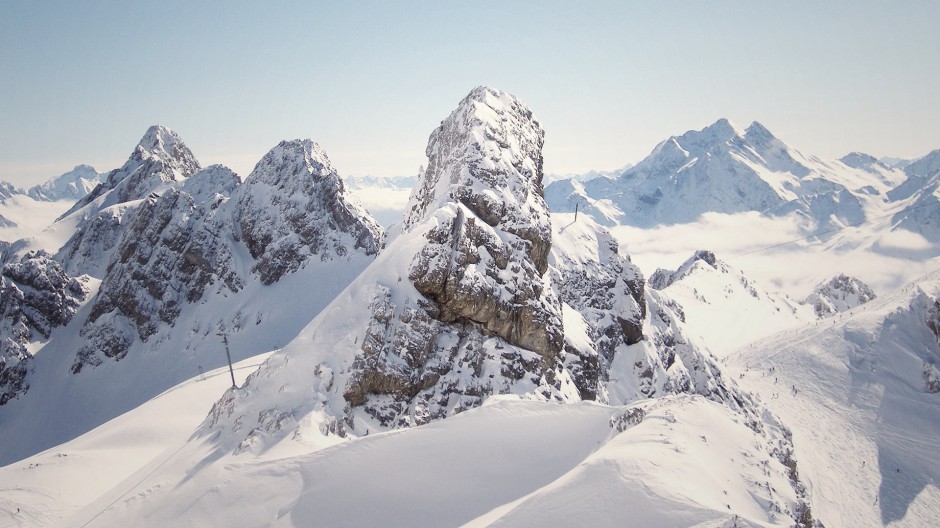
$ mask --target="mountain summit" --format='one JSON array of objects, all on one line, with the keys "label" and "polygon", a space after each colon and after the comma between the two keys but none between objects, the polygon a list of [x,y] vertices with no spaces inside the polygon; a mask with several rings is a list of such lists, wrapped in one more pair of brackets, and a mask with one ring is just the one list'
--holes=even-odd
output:
[{"label": "mountain summit", "polygon": [[[841,225],[864,220],[863,203],[855,191],[863,186],[855,176],[848,178],[839,175],[836,168],[803,155],[776,137],[762,124],[755,122],[744,130],[727,119],[721,119],[704,129],[669,138],[656,146],[649,156],[616,179],[600,178],[582,183],[563,180],[554,183],[546,189],[546,198],[555,212],[574,211],[576,206],[607,225],[624,224],[641,227],[692,222],[706,212],[729,213],[756,211],[771,215],[795,213],[816,221],[820,226]],[[886,192],[889,187],[878,179],[866,194]]]}]

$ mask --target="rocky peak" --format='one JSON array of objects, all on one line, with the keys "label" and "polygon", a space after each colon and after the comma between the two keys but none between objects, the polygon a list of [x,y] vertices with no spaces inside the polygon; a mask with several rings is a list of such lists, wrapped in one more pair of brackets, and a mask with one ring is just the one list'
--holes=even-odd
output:
[{"label": "rocky peak", "polygon": [[201,168],[190,149],[185,144],[177,133],[161,125],[152,125],[145,133],[135,148],[130,159],[145,160],[151,159],[160,161],[173,171],[174,180],[181,180],[187,178]]},{"label": "rocky peak", "polygon": [[714,269],[720,270],[724,267],[723,263],[719,261],[713,252],[706,250],[697,250],[691,257],[684,262],[674,271],[659,268],[649,277],[649,284],[651,288],[658,290],[662,290],[688,275],[697,264],[700,261]]},{"label": "rocky peak", "polygon": [[428,219],[430,212],[442,211],[436,227],[427,233],[428,244],[415,259],[409,275],[418,291],[437,302],[441,309],[440,318],[445,321],[465,319],[477,322],[512,343],[550,357],[561,349],[560,310],[557,301],[542,281],[551,247],[551,219],[544,201],[541,183],[543,131],[526,106],[512,95],[487,87],[477,87],[431,135],[427,149],[429,161],[424,177],[413,193],[404,226],[406,230]]},{"label": "rocky peak", "polygon": [[844,312],[875,299],[876,295],[870,287],[859,279],[843,274],[839,274],[819,284],[814,290],[802,303],[814,306],[817,317],[822,318],[829,317]]},{"label": "rocky peak", "polygon": [[505,230],[529,242],[528,252],[540,271],[544,274],[551,236],[550,221],[543,196],[542,181],[542,147],[545,134],[526,105],[507,93],[481,85],[472,91],[460,103],[455,111],[431,134],[427,148],[428,164],[421,181],[415,188],[406,211],[403,229],[410,229],[425,219],[432,212],[448,202],[460,203],[485,224]]},{"label": "rocky peak", "polygon": [[368,255],[377,254],[384,233],[381,228],[355,199],[347,193],[343,181],[320,146],[308,139],[281,142],[263,157],[246,180],[239,193],[236,217],[241,235],[256,263],[254,269],[265,284],[273,283],[286,273],[296,269],[312,256],[325,260],[345,257],[350,249],[359,250]]},{"label": "rocky peak", "polygon": [[154,125],[149,128],[123,166],[110,172],[102,178],[102,182],[58,219],[60,220],[81,210],[86,211],[82,214],[88,218],[109,206],[136,200],[140,200],[174,182],[182,181],[191,176],[201,168],[193,154],[176,133],[160,125]]}]

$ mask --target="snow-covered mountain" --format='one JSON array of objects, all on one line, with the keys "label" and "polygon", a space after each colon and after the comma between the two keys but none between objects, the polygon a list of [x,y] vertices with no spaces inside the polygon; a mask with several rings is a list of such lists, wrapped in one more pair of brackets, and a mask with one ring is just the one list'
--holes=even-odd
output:
[{"label": "snow-covered mountain", "polygon": [[627,170],[633,166],[633,164],[627,164],[617,169],[609,170],[590,170],[582,173],[564,174],[566,175],[554,174],[546,174],[542,180],[545,186],[560,180],[570,180],[582,182],[602,178],[614,179],[620,176]]},{"label": "snow-covered mountain", "polygon": [[756,211],[770,215],[798,214],[813,221],[818,228],[829,228],[864,221],[871,201],[877,201],[902,178],[901,172],[883,165],[884,171],[876,173],[853,167],[841,161],[827,162],[814,157],[806,157],[773,135],[757,121],[744,130],[724,118],[699,131],[690,131],[660,143],[649,156],[616,179],[600,178],[582,183],[564,179],[546,188],[546,197],[553,211],[574,211],[575,206],[607,225],[623,224],[644,227],[692,222],[706,212],[729,213]]},{"label": "snow-covered mountain", "polygon": [[[507,93],[481,86],[470,93],[430,137],[427,160],[400,228],[370,265],[292,341],[270,356],[241,387],[227,390],[194,436],[180,439],[165,454],[121,471],[128,477],[77,513],[70,522],[81,525],[219,523],[233,526],[325,524],[355,526],[388,522],[458,525],[570,523],[588,517],[598,526],[620,525],[628,519],[643,519],[648,525],[757,526],[815,526],[787,429],[728,377],[698,340],[689,336],[674,303],[646,287],[642,276],[609,233],[585,216],[549,215],[542,197],[542,129],[524,104]],[[95,431],[80,441],[85,447],[97,443]],[[427,500],[409,500],[418,488]]]},{"label": "snow-covered mountain", "polygon": [[821,318],[827,317],[850,310],[875,298],[875,294],[868,285],[856,278],[840,274],[819,284],[814,290],[802,303],[813,306],[816,315]]},{"label": "snow-covered mountain", "polygon": [[36,200],[49,201],[77,201],[85,196],[101,183],[102,174],[97,172],[92,166],[82,164],[75,167],[70,171],[51,179],[44,183],[32,187],[27,190],[26,194]]},{"label": "snow-covered mountain", "polygon": [[649,285],[681,307],[690,332],[701,336],[712,352],[720,357],[724,357],[738,348],[759,339],[784,330],[804,325],[815,320],[812,309],[781,294],[768,291],[743,273],[718,258],[711,251],[701,250],[694,254],[674,271],[659,269],[650,276]]},{"label": "snow-covered mountain", "polygon": [[730,358],[733,368],[741,373],[741,385],[759,394],[764,403],[792,429],[796,454],[816,513],[829,526],[934,526],[940,506],[940,461],[935,444],[940,433],[940,273],[936,272],[834,317],[754,343]]},{"label": "snow-covered mountain", "polygon": [[907,178],[904,182],[889,193],[889,198],[906,204],[905,208],[895,214],[892,218],[894,229],[902,229],[919,234],[935,244],[940,243],[940,150],[935,150],[926,156],[906,166],[904,170]]},{"label": "snow-covered mountain", "polygon": [[[940,275],[935,273],[898,291],[874,292],[843,274],[823,284],[805,304],[776,293],[709,251],[699,250],[673,270],[657,269],[646,281],[632,244],[602,224],[652,225],[653,252],[675,251],[675,241],[660,231],[710,214],[755,221],[757,232],[782,217],[800,229],[826,229],[866,221],[855,240],[844,230],[824,242],[832,253],[863,238],[866,250],[920,252],[932,232],[903,227],[913,212],[932,210],[939,165],[932,154],[901,169],[858,152],[832,162],[801,155],[756,123],[743,130],[726,121],[664,141],[645,161],[619,175],[563,180],[544,188],[542,127],[526,104],[509,94],[483,85],[471,91],[429,137],[426,166],[415,178],[341,178],[321,147],[310,140],[283,141],[271,149],[244,180],[223,165],[202,167],[177,133],[151,126],[127,161],[35,238],[0,243],[0,481],[16,484],[0,491],[0,516],[15,526],[223,525],[644,526],[931,526],[940,505],[934,440],[940,433]],[[355,195],[394,196],[395,224],[386,236]],[[774,250],[762,262],[821,275]],[[8,198],[19,209],[41,203],[21,192]],[[840,315],[818,319],[820,304]],[[225,355],[236,362],[231,385]]]},{"label": "snow-covered mountain", "polygon": [[[206,368],[224,363],[223,333],[235,360],[273,349],[289,341],[374,258],[382,242],[382,231],[361,206],[348,196],[340,177],[321,148],[310,140],[283,141],[264,157],[245,181],[223,166],[202,167],[177,134],[159,125],[149,129],[126,163],[58,220],[56,228],[75,232],[52,260],[42,255],[44,276],[56,277],[52,289],[62,302],[69,300],[69,317],[46,318],[52,322],[39,330],[19,332],[21,346],[6,356],[17,355],[23,377],[15,385],[16,397],[0,407],[0,442],[12,446],[1,454],[4,463],[57,444],[126,411]],[[38,287],[12,276],[0,299],[8,309],[3,323],[22,329],[17,292]],[[88,296],[72,300],[76,277],[84,277]],[[39,409],[60,422],[54,430],[34,418]],[[28,241],[16,245],[9,258],[12,262],[30,246]],[[21,342],[29,336],[27,352]]]}]

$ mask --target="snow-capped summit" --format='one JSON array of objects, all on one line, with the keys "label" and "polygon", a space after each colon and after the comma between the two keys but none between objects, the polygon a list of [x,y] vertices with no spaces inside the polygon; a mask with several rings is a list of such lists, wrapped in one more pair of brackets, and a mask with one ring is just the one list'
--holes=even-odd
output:
[{"label": "snow-capped summit", "polygon": [[246,180],[237,198],[238,208],[234,218],[251,255],[257,261],[253,268],[265,284],[273,283],[286,273],[294,270],[312,256],[324,261],[345,256],[349,250],[359,250],[368,255],[375,255],[381,245],[383,231],[353,196],[347,193],[342,179],[332,166],[324,150],[316,143],[308,140],[281,141],[261,159]]},{"label": "snow-capped summit", "polygon": [[94,190],[79,201],[59,219],[64,218],[83,210],[82,216],[86,219],[107,207],[143,198],[165,186],[168,182],[181,181],[193,175],[201,166],[193,154],[176,132],[160,125],[150,126],[123,166],[108,173]]},{"label": "snow-capped summit", "polygon": [[803,303],[812,306],[817,316],[821,318],[829,317],[852,309],[876,298],[875,294],[870,287],[859,279],[843,274],[839,274],[819,284],[810,295],[804,299]]},{"label": "snow-capped summit", "polygon": [[868,154],[860,152],[851,152],[838,160],[846,165],[853,168],[870,170],[872,168],[877,167],[886,170],[890,170],[890,168],[887,164]]},{"label": "snow-capped summit", "polygon": [[426,151],[428,162],[423,178],[415,187],[404,219],[404,229],[409,229],[424,220],[428,214],[447,202],[456,201],[467,207],[489,225],[504,224],[512,229],[514,224],[526,224],[525,230],[537,230],[538,236],[549,237],[550,228],[542,193],[542,148],[544,133],[526,105],[507,93],[485,86],[480,86],[471,91],[452,114],[431,134]]},{"label": "snow-capped summit", "polygon": [[137,144],[131,159],[145,160],[150,159],[162,161],[167,167],[173,171],[174,180],[181,180],[190,176],[200,168],[199,162],[177,133],[162,125],[152,125]]},{"label": "snow-capped summit", "polygon": [[31,188],[26,192],[32,199],[47,201],[69,200],[74,201],[81,199],[94,189],[101,181],[102,174],[98,173],[92,166],[82,164],[75,167],[70,171],[51,179],[44,183]]},{"label": "snow-capped summit", "polygon": [[583,210],[606,225],[626,224],[641,227],[692,222],[706,212],[733,213],[756,211],[770,215],[796,213],[812,220],[822,228],[864,221],[864,200],[887,191],[894,184],[882,175],[869,175],[857,170],[849,175],[841,174],[839,167],[803,155],[772,134],[766,127],[755,121],[744,130],[725,118],[703,129],[672,137],[656,146],[649,156],[616,179],[598,178],[577,186],[564,181],[553,182],[545,191],[554,212]]}]

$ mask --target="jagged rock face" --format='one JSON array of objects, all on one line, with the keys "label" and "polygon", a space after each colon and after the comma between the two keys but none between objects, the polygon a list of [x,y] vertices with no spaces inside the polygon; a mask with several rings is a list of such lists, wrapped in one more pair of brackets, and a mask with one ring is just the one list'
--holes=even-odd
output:
[{"label": "jagged rock face", "polygon": [[642,341],[644,323],[647,313],[644,279],[639,269],[630,262],[629,256],[620,254],[618,243],[608,232],[582,216],[579,221],[570,223],[555,233],[555,242],[550,258],[552,283],[565,307],[565,364],[576,384],[583,399],[593,400],[597,398],[599,385],[609,380],[609,368],[620,345],[633,345]]},{"label": "jagged rock face", "polygon": [[[380,288],[371,306],[372,317],[363,340],[361,350],[352,365],[353,374],[346,387],[344,398],[352,408],[360,408],[382,427],[398,427],[419,425],[480,406],[489,395],[525,392],[542,399],[560,401],[572,401],[577,399],[571,382],[558,360],[550,361],[536,352],[515,346],[488,331],[478,323],[465,321],[442,322],[434,303],[419,299],[414,304],[396,305],[389,290]],[[348,427],[356,432],[350,411],[345,418]]]},{"label": "jagged rock face", "polygon": [[327,260],[345,256],[350,249],[361,250],[368,255],[375,255],[381,246],[382,230],[356,201],[347,195],[343,182],[320,146],[309,140],[283,141],[264,156],[249,176],[238,199],[239,212],[236,219],[243,239],[256,263],[253,268],[265,284],[270,284],[302,266],[307,259],[314,257]]},{"label": "jagged rock face", "polygon": [[427,233],[428,243],[413,260],[409,275],[418,291],[434,301],[440,308],[440,319],[445,322],[464,320],[480,323],[487,330],[521,347],[535,351],[551,360],[560,350],[563,344],[559,303],[548,283],[543,281],[551,245],[551,220],[542,195],[542,148],[544,133],[528,108],[509,94],[481,86],[471,92],[451,115],[431,134],[427,151],[429,162],[420,184],[415,188],[404,224],[406,230],[428,219],[430,213],[444,207],[438,225]]},{"label": "jagged rock face", "polygon": [[[110,265],[81,332],[86,341],[79,351],[71,371],[78,373],[85,364],[99,365],[104,357],[121,359],[135,340],[146,341],[163,324],[173,326],[183,305],[200,300],[208,288],[218,283],[225,290],[235,292],[243,286],[243,282],[236,272],[231,248],[230,222],[224,212],[227,195],[237,184],[237,176],[225,167],[211,167],[192,177],[185,188],[203,200],[197,204],[192,195],[182,190],[170,189],[159,196],[153,195],[139,206],[117,249],[115,259]],[[205,192],[212,187],[220,192]]]},{"label": "jagged rock face", "polygon": [[[0,406],[28,389],[26,380],[27,366],[31,356],[26,347],[29,342],[49,338],[53,329],[67,323],[87,296],[88,290],[80,281],[67,275],[59,264],[43,251],[27,253],[20,258],[5,262],[0,279],[0,329],[3,336],[0,340]],[[11,257],[4,254],[4,262]]]},{"label": "jagged rock face", "polygon": [[822,318],[829,317],[838,313],[844,312],[875,299],[876,295],[868,285],[856,278],[840,274],[817,286],[814,291],[802,302],[813,306],[817,317]]},{"label": "jagged rock face", "polygon": [[118,205],[106,209],[83,221],[71,238],[59,251],[54,258],[64,266],[68,273],[75,275],[84,274],[99,278],[103,278],[110,262],[112,254],[124,234],[123,225],[131,220],[136,212],[136,207],[127,207],[123,205]]},{"label": "jagged rock face", "polygon": [[124,235],[124,226],[132,223],[139,201],[147,198],[151,193],[163,191],[190,177],[199,170],[200,165],[191,152],[176,133],[158,125],[149,128],[123,167],[110,172],[99,185],[59,218],[59,221],[74,214],[81,215],[75,233],[55,256],[71,274],[87,274],[101,279],[113,258],[113,252]]}]

